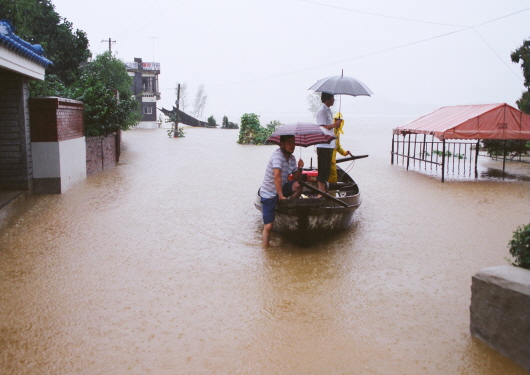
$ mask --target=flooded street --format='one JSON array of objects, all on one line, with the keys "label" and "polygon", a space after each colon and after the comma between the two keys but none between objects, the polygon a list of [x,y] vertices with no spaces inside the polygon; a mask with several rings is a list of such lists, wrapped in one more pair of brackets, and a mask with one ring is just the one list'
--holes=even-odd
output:
[{"label": "flooded street", "polygon": [[[355,154],[371,154],[367,159],[357,160],[350,173],[360,186],[363,201],[349,230],[309,248],[295,247],[274,233],[269,250],[261,247],[262,217],[252,204],[270,155],[277,146],[243,146],[236,144],[238,130],[186,129],[186,138],[169,139],[165,129],[135,130],[123,133],[123,149],[119,166],[90,177],[62,195],[32,196],[26,211],[0,233],[0,374],[509,374],[526,374],[522,368],[469,334],[469,311],[472,275],[486,267],[505,264],[513,229],[530,221],[530,182],[511,180],[456,180],[448,178],[446,182],[390,164],[391,128],[409,120],[359,118],[341,137],[341,143]],[[312,147],[301,151],[306,164],[317,162]]]}]

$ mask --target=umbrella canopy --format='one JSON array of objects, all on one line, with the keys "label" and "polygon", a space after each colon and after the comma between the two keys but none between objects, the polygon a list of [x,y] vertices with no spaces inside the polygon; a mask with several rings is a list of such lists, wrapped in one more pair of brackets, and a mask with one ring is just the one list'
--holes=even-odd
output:
[{"label": "umbrella canopy", "polygon": [[351,77],[341,75],[339,76],[332,76],[324,78],[320,80],[308,89],[318,92],[323,92],[335,95],[365,96],[371,96],[373,93],[363,82]]},{"label": "umbrella canopy", "polygon": [[268,143],[272,143],[280,145],[280,136],[285,135],[295,135],[295,143],[297,146],[306,147],[313,145],[325,143],[329,143],[337,137],[322,133],[321,127],[313,123],[296,122],[298,123],[285,124],[272,133],[272,134],[267,140]]}]

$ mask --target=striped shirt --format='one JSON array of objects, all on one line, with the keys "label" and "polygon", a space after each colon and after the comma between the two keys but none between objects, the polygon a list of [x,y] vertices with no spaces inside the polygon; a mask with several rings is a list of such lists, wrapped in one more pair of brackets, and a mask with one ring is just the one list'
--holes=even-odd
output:
[{"label": "striped shirt", "polygon": [[282,187],[287,181],[289,174],[295,173],[298,169],[296,159],[294,155],[290,155],[288,162],[286,159],[280,148],[278,148],[272,154],[267,165],[263,182],[260,188],[260,196],[266,199],[273,198],[277,193],[274,181],[274,169],[281,169]]}]

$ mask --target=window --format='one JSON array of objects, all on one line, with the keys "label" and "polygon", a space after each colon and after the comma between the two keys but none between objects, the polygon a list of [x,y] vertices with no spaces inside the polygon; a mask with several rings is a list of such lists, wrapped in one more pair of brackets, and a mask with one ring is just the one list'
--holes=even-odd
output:
[{"label": "window", "polygon": [[152,107],[144,107],[143,109],[143,113],[146,114],[152,114]]},{"label": "window", "polygon": [[143,77],[142,80],[142,88],[144,92],[154,92],[155,90],[155,81],[154,77]]}]

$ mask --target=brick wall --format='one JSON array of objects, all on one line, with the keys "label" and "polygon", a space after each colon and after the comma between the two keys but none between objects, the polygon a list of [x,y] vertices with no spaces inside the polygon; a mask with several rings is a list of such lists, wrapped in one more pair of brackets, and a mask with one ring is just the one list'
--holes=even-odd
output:
[{"label": "brick wall", "polygon": [[82,102],[63,98],[51,97],[45,98],[33,98],[29,100],[30,113],[31,119],[31,138],[32,142],[55,142],[79,138],[84,136],[84,129],[83,114],[84,106]]},{"label": "brick wall", "polygon": [[28,95],[27,79],[21,75],[0,69],[0,80],[1,84],[0,89],[0,190],[31,190],[32,186],[31,181],[32,173],[31,150],[29,123],[29,116],[27,103]]},{"label": "brick wall", "polygon": [[113,166],[119,161],[120,149],[120,132],[104,137],[86,137],[87,155],[87,176],[96,173]]}]

